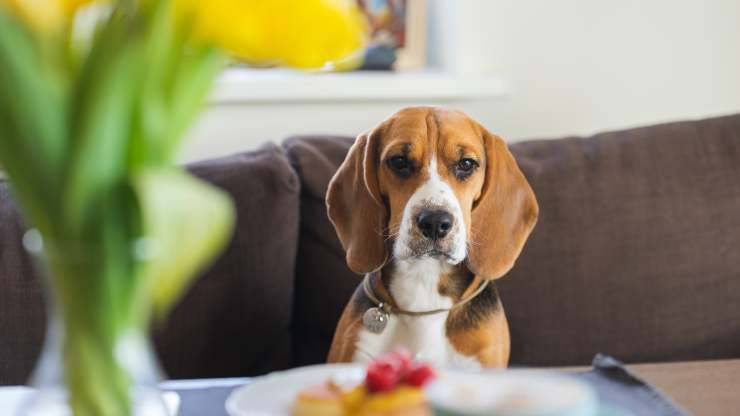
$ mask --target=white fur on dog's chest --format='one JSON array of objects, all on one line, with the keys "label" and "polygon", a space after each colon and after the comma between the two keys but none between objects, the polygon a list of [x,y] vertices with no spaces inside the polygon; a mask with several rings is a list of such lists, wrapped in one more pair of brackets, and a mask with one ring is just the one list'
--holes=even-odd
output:
[{"label": "white fur on dog's chest", "polygon": [[[376,334],[363,329],[359,332],[356,351],[353,358],[354,362],[368,362],[373,358],[399,347],[407,349],[415,358],[429,362],[437,366],[448,366],[458,368],[481,368],[476,359],[459,354],[453,347],[446,336],[445,328],[448,311],[431,315],[415,316],[391,314],[388,324],[382,333]],[[434,258],[427,258],[398,262],[396,272],[388,288],[399,308],[410,311],[425,311],[450,308],[453,303],[451,298],[439,294],[438,289],[439,278],[450,266]]]}]

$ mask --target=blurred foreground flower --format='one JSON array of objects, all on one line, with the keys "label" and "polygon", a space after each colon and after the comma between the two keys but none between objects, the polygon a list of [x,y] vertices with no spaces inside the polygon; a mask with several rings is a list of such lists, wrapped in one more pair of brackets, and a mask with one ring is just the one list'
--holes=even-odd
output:
[{"label": "blurred foreground flower", "polygon": [[[195,40],[227,51],[236,58],[258,65],[285,65],[300,68],[311,69],[347,67],[360,64],[360,53],[367,43],[368,29],[366,19],[353,0],[210,0],[172,0],[175,19],[185,26]],[[57,31],[73,25],[75,13],[80,9],[91,4],[113,4],[112,0],[0,0],[0,4],[21,18],[35,31],[56,34]],[[156,3],[156,0],[130,0],[131,3]]]},{"label": "blurred foreground flower", "polygon": [[0,0],[0,5],[4,7],[23,19],[35,30],[40,31],[51,31],[58,28],[68,22],[77,10],[93,0]]},{"label": "blurred foreground flower", "polygon": [[[76,415],[119,416],[142,413],[140,379],[148,364],[147,326],[152,315],[163,316],[183,294],[193,276],[219,253],[227,242],[234,223],[234,210],[227,194],[187,174],[173,162],[180,141],[198,113],[213,80],[227,61],[224,48],[251,62],[287,64],[305,68],[323,68],[328,61],[345,59],[364,44],[365,27],[354,5],[340,0],[247,1],[226,0],[165,2],[152,0],[105,2],[109,9],[91,24],[90,39],[77,40],[78,9],[89,2],[66,0],[0,0],[0,164],[5,168],[25,217],[38,230],[29,234],[30,248],[43,248],[44,262],[49,268],[53,310],[43,359],[36,373],[39,380],[69,395],[52,395]],[[48,414],[39,404],[50,404],[39,399],[28,410]],[[62,374],[51,371],[61,364],[65,366]]]}]

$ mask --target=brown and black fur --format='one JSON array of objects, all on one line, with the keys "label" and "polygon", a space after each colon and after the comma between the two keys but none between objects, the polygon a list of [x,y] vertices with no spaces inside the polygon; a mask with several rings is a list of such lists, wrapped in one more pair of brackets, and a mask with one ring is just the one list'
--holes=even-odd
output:
[{"label": "brown and black fur", "polygon": [[[393,299],[385,289],[389,287],[395,267],[389,248],[401,223],[401,214],[410,196],[427,179],[423,170],[414,177],[404,178],[390,173],[384,161],[388,155],[401,153],[418,166],[426,166],[432,156],[438,159],[437,166],[448,166],[464,154],[477,158],[481,165],[475,174],[464,180],[449,176],[443,177],[453,189],[462,209],[468,238],[467,258],[448,275],[440,278],[438,291],[456,301],[473,292],[484,281],[489,280],[489,286],[470,302],[449,312],[445,325],[446,336],[456,351],[466,356],[476,358],[483,367],[505,367],[508,361],[510,346],[509,332],[504,310],[493,282],[510,270],[537,220],[538,208],[535,196],[503,140],[461,112],[432,107],[413,107],[399,111],[370,132],[359,136],[341,167],[330,183],[327,198],[328,213],[346,253],[348,266],[358,274],[372,274],[375,280],[374,292],[393,304]],[[338,324],[329,356],[329,362],[351,362],[357,349],[358,332],[362,329],[362,315],[372,304],[360,285],[350,300]],[[450,175],[443,168],[439,175]]]}]

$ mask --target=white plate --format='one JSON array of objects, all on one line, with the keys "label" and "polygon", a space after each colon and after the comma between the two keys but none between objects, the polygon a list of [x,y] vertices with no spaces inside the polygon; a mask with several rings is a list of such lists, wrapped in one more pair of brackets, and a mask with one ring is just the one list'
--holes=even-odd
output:
[{"label": "white plate", "polygon": [[[234,391],[228,398],[225,405],[227,411],[230,416],[291,416],[291,408],[299,391],[310,386],[320,384],[331,378],[338,383],[352,385],[362,382],[365,375],[365,366],[354,364],[326,364],[299,368],[270,374],[257,378],[252,382]],[[505,380],[518,380],[522,377],[532,377],[532,372],[524,370],[510,370],[506,373]],[[609,409],[600,408],[595,414],[601,416],[626,416],[630,413]],[[497,382],[504,374],[489,373],[473,375],[477,377],[490,377],[493,382]],[[439,379],[453,378],[460,373],[454,372],[442,372]],[[553,375],[546,377],[562,382],[562,377]]]},{"label": "white plate", "polygon": [[299,368],[286,371],[273,373],[256,379],[251,383],[238,389],[231,394],[226,402],[226,409],[230,416],[291,416],[291,407],[299,391],[312,385],[321,384],[332,377],[337,383],[357,384],[364,379],[365,371],[364,366],[353,364],[326,364]]},{"label": "white plate", "polygon": [[596,416],[598,404],[595,392],[588,384],[575,378],[551,372],[516,369],[518,370],[470,372],[452,370],[443,373],[426,388],[426,396],[433,408],[447,415],[483,416],[487,415],[536,416]]}]

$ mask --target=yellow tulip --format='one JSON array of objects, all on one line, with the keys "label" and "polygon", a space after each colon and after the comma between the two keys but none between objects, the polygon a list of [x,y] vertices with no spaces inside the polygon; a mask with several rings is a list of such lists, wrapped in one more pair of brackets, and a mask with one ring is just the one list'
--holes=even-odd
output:
[{"label": "yellow tulip", "polygon": [[10,10],[10,12],[24,20],[32,29],[42,32],[48,32],[58,28],[64,24],[71,21],[76,11],[81,7],[93,1],[91,0],[0,0],[0,6]]},{"label": "yellow tulip", "polygon": [[323,68],[327,63],[333,63],[335,67],[351,65],[360,61],[355,59],[359,51],[365,46],[367,39],[367,24],[355,1],[351,0],[215,0],[208,1],[195,0],[177,0],[177,14],[186,17],[193,25],[193,33],[198,39],[215,44],[237,57],[251,63],[262,64],[278,64],[309,69]]},{"label": "yellow tulip", "polygon": [[[354,0],[173,0],[176,15],[192,24],[191,29],[195,38],[226,50],[236,57],[251,63],[265,65],[277,64],[309,69],[323,68],[327,63],[341,69],[360,64],[359,53],[367,42],[368,33],[366,20]],[[33,30],[44,33],[51,32],[71,22],[78,9],[96,0],[0,0],[0,6],[8,9],[27,23]]]}]

